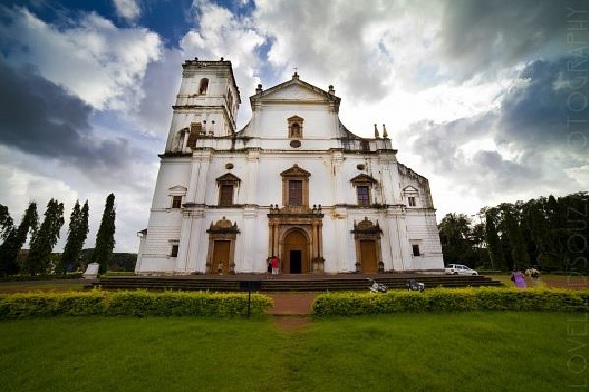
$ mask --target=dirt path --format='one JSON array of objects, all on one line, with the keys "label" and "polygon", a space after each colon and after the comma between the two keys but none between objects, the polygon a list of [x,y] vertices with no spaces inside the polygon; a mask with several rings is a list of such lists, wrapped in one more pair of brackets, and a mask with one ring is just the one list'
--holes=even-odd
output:
[{"label": "dirt path", "polygon": [[274,307],[267,313],[273,315],[307,316],[312,313],[312,302],[318,294],[316,293],[268,293],[267,295],[271,297],[274,301]]},{"label": "dirt path", "polygon": [[294,331],[302,329],[310,325],[311,323],[312,303],[317,295],[316,293],[270,293],[268,294],[274,301],[274,307],[267,313],[273,316],[274,320],[279,327],[287,331]]}]

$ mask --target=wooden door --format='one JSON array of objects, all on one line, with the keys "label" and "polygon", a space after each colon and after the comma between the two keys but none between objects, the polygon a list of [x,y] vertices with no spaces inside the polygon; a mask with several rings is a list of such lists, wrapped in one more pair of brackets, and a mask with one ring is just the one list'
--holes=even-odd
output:
[{"label": "wooden door", "polygon": [[230,272],[230,250],[231,240],[215,240],[214,242],[213,257],[211,271],[214,274],[220,274],[218,273],[227,274]]},{"label": "wooden door", "polygon": [[360,251],[361,273],[377,273],[378,271],[377,255],[376,250],[376,241],[372,240],[360,240]]}]

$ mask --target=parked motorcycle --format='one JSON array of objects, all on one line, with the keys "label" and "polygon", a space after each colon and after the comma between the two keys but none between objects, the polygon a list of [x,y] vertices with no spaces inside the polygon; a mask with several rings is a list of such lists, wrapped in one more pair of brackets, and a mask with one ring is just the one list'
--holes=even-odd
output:
[{"label": "parked motorcycle", "polygon": [[424,292],[425,290],[425,285],[426,284],[417,282],[415,279],[410,279],[406,281],[406,286],[408,289],[408,291],[415,291]]},{"label": "parked motorcycle", "polygon": [[388,287],[386,285],[378,283],[374,279],[368,278],[367,279],[371,284],[369,287],[369,291],[372,293],[385,293],[388,291]]}]

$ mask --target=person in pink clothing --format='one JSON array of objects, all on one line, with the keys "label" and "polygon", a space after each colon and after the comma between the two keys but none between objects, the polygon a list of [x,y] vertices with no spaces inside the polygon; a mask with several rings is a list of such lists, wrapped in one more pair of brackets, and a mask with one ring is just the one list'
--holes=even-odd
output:
[{"label": "person in pink clothing", "polygon": [[511,279],[514,283],[516,287],[521,288],[526,288],[525,276],[524,275],[518,268],[515,268],[512,273],[511,278]]}]

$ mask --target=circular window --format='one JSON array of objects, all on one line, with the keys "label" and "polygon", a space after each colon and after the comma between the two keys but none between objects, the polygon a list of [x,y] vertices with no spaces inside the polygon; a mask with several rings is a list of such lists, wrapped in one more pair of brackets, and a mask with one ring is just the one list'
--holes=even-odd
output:
[{"label": "circular window", "polygon": [[357,167],[358,170],[363,170],[365,169],[365,165],[363,164],[358,164]]},{"label": "circular window", "polygon": [[301,144],[300,140],[291,140],[290,142],[290,146],[293,148],[298,148],[302,145]]},{"label": "circular window", "polygon": [[226,169],[230,169],[234,168],[234,165],[231,163],[227,163],[225,166]]}]

